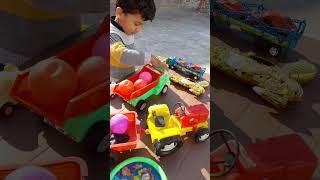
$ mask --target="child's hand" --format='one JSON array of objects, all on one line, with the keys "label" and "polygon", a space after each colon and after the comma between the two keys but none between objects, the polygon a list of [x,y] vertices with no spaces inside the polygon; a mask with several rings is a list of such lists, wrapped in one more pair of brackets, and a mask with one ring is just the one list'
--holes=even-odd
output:
[{"label": "child's hand", "polygon": [[151,57],[151,64],[156,67],[166,69],[164,70],[169,70],[168,66],[155,56],[153,54]]},{"label": "child's hand", "polygon": [[110,96],[114,94],[114,90],[116,85],[116,83],[112,82],[110,85]]}]

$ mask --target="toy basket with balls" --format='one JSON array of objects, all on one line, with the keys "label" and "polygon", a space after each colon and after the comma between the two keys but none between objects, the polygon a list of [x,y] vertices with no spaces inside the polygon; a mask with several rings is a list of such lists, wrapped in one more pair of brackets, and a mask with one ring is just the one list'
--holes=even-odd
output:
[{"label": "toy basket with balls", "polygon": [[158,70],[151,65],[147,64],[138,72],[126,79],[117,84],[114,89],[114,93],[123,99],[131,105],[142,111],[146,108],[146,101],[150,96],[154,95],[165,94],[169,88],[170,82],[170,78],[169,74],[163,72]]}]

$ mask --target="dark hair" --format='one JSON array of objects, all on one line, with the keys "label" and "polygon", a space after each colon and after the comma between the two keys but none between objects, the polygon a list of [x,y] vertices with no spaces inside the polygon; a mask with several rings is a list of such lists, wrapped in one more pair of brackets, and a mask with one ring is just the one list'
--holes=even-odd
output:
[{"label": "dark hair", "polygon": [[135,14],[139,13],[143,17],[144,21],[148,21],[148,20],[152,21],[154,19],[156,11],[154,0],[117,0],[116,3],[116,8],[119,7],[121,7],[125,14],[126,13]]}]

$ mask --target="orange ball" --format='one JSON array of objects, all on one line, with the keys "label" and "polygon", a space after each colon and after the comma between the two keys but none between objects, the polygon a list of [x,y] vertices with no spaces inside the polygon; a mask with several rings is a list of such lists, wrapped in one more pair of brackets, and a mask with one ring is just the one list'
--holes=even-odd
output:
[{"label": "orange ball", "polygon": [[28,85],[30,90],[32,94],[33,99],[39,104],[46,105],[53,105],[66,103],[75,94],[77,87],[77,75],[73,68],[68,64],[62,60],[55,58],[49,58],[38,63],[31,68],[28,78]]},{"label": "orange ball", "polygon": [[144,87],[148,84],[147,82],[141,79],[139,79],[135,81],[134,85],[134,89],[135,91],[140,89]]},{"label": "orange ball", "polygon": [[124,80],[120,82],[118,86],[118,90],[119,90],[121,94],[125,95],[129,95],[134,91],[134,87],[133,83],[129,80]]},{"label": "orange ball", "polygon": [[107,61],[102,58],[103,57],[97,56],[92,56],[83,61],[83,62],[79,67],[77,72],[79,81],[79,86],[78,90],[81,92],[84,92],[96,86],[101,83],[106,81],[108,76],[108,70]]}]

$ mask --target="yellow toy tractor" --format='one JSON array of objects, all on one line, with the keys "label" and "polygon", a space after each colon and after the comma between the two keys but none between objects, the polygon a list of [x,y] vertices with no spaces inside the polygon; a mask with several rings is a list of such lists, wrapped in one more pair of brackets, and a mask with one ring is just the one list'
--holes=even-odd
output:
[{"label": "yellow toy tractor", "polygon": [[181,136],[185,135],[189,132],[193,132],[194,136],[196,142],[202,142],[206,141],[209,137],[209,133],[208,122],[209,111],[204,104],[199,104],[186,108],[183,104],[178,102],[173,107],[174,111],[174,115],[171,115],[170,111],[167,105],[165,104],[154,105],[149,107],[147,120],[148,132],[150,133],[152,142],[154,146],[157,156],[164,156],[172,153],[178,150],[183,144]]}]

